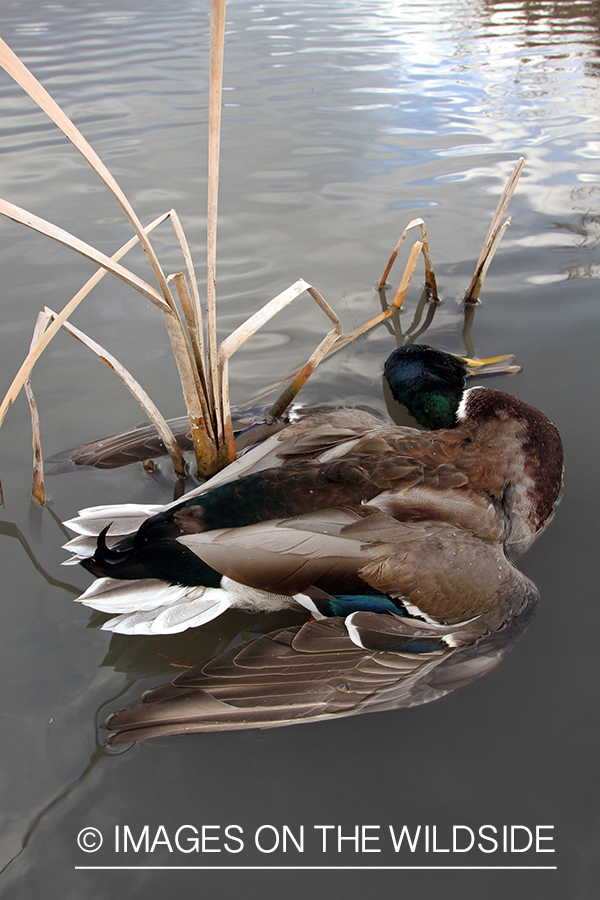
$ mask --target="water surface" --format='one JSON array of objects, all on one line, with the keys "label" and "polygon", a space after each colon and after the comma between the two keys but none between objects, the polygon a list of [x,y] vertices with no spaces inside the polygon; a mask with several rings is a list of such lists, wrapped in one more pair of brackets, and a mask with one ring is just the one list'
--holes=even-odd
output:
[{"label": "water surface", "polygon": [[[551,528],[520,563],[543,594],[536,621],[498,670],[431,706],[298,728],[156,740],[113,755],[97,745],[97,721],[173,673],[171,658],[190,661],[223,648],[230,636],[224,623],[170,640],[110,637],[72,598],[90,581],[84,571],[60,568],[62,535],[58,522],[87,505],[113,501],[168,502],[174,489],[167,464],[158,478],[135,469],[60,476],[48,481],[49,508],[29,508],[29,412],[22,397],[9,412],[0,436],[0,468],[6,500],[0,527],[4,599],[1,616],[3,678],[2,861],[14,860],[2,876],[6,897],[160,897],[168,890],[203,891],[214,896],[380,896],[593,898],[599,887],[598,759],[599,629],[595,528],[597,502],[600,158],[599,14],[597,2],[446,0],[297,2],[228,3],[218,261],[220,328],[223,335],[300,275],[315,285],[352,328],[379,308],[373,287],[401,230],[416,215],[426,219],[443,304],[426,339],[444,349],[462,351],[460,297],[470,279],[495,203],[518,156],[528,164],[511,205],[512,223],[489,273],[472,334],[478,355],[514,352],[524,371],[513,380],[492,382],[544,410],[561,428],[567,459],[564,498]],[[204,237],[208,4],[69,0],[60,4],[8,4],[3,12],[1,34],[72,117],[119,181],[144,222],[175,206],[201,272]],[[5,74],[0,77],[0,195],[72,231],[105,252],[113,252],[131,233],[118,207],[67,141]],[[111,374],[69,337],[59,335],[36,368],[33,379],[46,454],[131,427],[143,416]],[[10,222],[0,222],[0,373],[4,390],[26,352],[38,309],[62,306],[93,271],[90,263]],[[184,411],[161,317],[138,296],[108,277],[73,320],[125,362],[168,417]],[[453,826],[553,826],[555,854],[394,852],[387,840],[379,854],[355,853],[351,840],[323,854],[314,825],[338,824],[348,836],[360,825],[437,827],[442,849]],[[309,354],[327,326],[309,302],[298,301],[231,363],[231,396],[238,403]],[[380,370],[397,339],[382,327],[323,366],[305,389],[305,402],[360,403],[384,410]],[[110,847],[117,824],[139,835],[146,824],[154,837],[162,824],[171,838],[180,825],[240,825],[249,839],[241,854],[178,854],[159,844],[153,854],[115,854]],[[208,872],[79,871],[76,865],[556,865],[549,871]],[[250,836],[264,823],[312,834],[304,851],[260,853]],[[78,850],[75,836],[87,825],[102,830],[106,844],[96,855]],[[156,241],[167,273],[181,268],[174,240],[164,227]],[[408,329],[420,294],[418,274],[400,322]],[[150,279],[141,252],[130,264]]]}]

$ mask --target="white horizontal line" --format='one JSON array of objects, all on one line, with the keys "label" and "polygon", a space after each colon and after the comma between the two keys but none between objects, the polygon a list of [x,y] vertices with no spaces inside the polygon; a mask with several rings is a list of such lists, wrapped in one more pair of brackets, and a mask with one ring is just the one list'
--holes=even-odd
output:
[{"label": "white horizontal line", "polygon": [[363,866],[315,866],[307,865],[291,866],[263,865],[215,866],[189,866],[117,865],[75,866],[75,870],[208,870],[229,871],[252,870],[302,871],[325,870],[348,871],[420,870],[492,870],[496,871],[507,870],[556,870],[558,866],[526,865],[516,866],[472,865],[441,865],[435,866],[419,865],[379,866],[375,865]]}]

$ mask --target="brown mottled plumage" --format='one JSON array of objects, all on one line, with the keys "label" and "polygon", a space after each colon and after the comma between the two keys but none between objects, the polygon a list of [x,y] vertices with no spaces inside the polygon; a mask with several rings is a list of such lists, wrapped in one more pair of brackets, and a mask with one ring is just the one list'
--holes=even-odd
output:
[{"label": "brown mottled plumage", "polygon": [[116,616],[104,626],[125,633],[174,632],[209,621],[229,606],[260,610],[305,606],[321,621],[283,630],[237,648],[177,678],[172,686],[152,693],[139,707],[116,714],[109,727],[125,733],[113,742],[178,731],[255,727],[425,702],[490,669],[529,620],[538,592],[513,564],[545,527],[558,497],[562,478],[562,447],[557,428],[541,413],[509,394],[485,388],[464,389],[464,363],[430,348],[416,347],[395,350],[385,367],[393,391],[429,431],[390,425],[361,410],[341,409],[309,415],[279,431],[181,501],[164,508],[117,507],[88,509],[68,525],[82,535],[69,544],[90,571],[102,577],[79,599]]}]

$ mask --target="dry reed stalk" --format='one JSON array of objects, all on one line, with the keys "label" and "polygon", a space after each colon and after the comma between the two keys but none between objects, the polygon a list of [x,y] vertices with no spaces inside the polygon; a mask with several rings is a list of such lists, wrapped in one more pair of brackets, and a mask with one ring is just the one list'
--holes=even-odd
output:
[{"label": "dry reed stalk", "polygon": [[[378,285],[380,291],[384,288],[399,251],[410,230],[416,227],[421,229],[422,242],[416,241],[412,248],[399,287],[389,308],[340,339],[323,357],[331,356],[374,327],[397,313],[401,306],[414,273],[419,254],[423,252],[426,271],[426,288],[428,296],[433,303],[439,302],[435,276],[431,259],[427,234],[424,221],[418,217],[409,223],[398,240]],[[463,301],[467,307],[475,305],[483,280],[502,237],[510,223],[510,218],[501,225],[501,220],[506,211],[525,163],[525,159],[520,157],[500,198],[480,255],[475,274]],[[510,366],[513,356],[501,356],[486,360],[467,359],[472,367],[480,366],[480,373],[490,362],[496,364],[495,373],[511,375],[520,370],[518,366]],[[263,399],[291,378],[296,379],[300,370],[296,369],[253,396],[242,408],[247,408]],[[269,414],[274,415],[276,410],[280,416],[294,397],[283,406],[283,398],[288,396],[287,387],[270,409]],[[424,326],[413,338],[427,329],[431,323],[435,309],[433,305]],[[477,292],[472,301],[467,301],[470,292],[475,285]],[[468,353],[474,352],[470,345]],[[493,370],[485,368],[487,374]]]},{"label": "dry reed stalk", "polygon": [[208,189],[207,212],[207,340],[209,389],[216,420],[217,444],[224,442],[226,447],[226,457],[235,458],[235,451],[231,442],[231,422],[227,426],[228,433],[225,437],[225,423],[223,419],[223,403],[220,395],[216,319],[216,247],[221,119],[223,65],[224,48],[225,0],[211,0],[210,41],[209,121],[208,146]]},{"label": "dry reed stalk", "polygon": [[143,295],[163,311],[169,311],[168,306],[162,296],[152,287],[132,272],[83,241],[59,227],[5,200],[0,199],[0,214],[43,234],[70,248],[106,269]]},{"label": "dry reed stalk", "polygon": [[[0,426],[3,421],[10,404],[14,402],[21,388],[30,374],[37,360],[45,348],[60,329],[62,325],[82,301],[107,273],[107,268],[101,268],[92,276],[67,304],[35,342],[33,341],[28,354],[16,375],[0,406]],[[135,235],[119,249],[110,259],[116,262],[138,243],[138,239]],[[169,216],[168,212],[159,217],[147,226],[145,230],[150,232],[165,220]]]},{"label": "dry reed stalk", "polygon": [[30,408],[32,431],[33,465],[33,474],[32,497],[39,506],[43,506],[45,501],[45,493],[43,471],[43,459],[40,435],[39,414],[29,379],[24,386],[25,392]]},{"label": "dry reed stalk", "polygon": [[425,224],[422,218],[416,218],[407,225],[397,242],[382,276],[378,286],[380,290],[386,285],[388,276],[393,266],[399,251],[407,236],[410,230],[416,227],[420,227],[421,233],[422,249],[425,263],[426,275],[426,287],[429,297],[432,302],[439,302],[436,279],[430,253],[428,237]]},{"label": "dry reed stalk", "polygon": [[[190,418],[198,468],[200,474],[209,474],[216,466],[217,452],[209,438],[197,393],[200,385],[183,327],[158,258],[134,210],[117,182],[84,137],[64,112],[4,41],[0,38],[0,64],[29,95],[63,132],[84,157],[111,192],[129,220],[148,258],[159,283],[163,298],[153,289],[146,296],[156,303],[159,297],[166,327],[176,360],[184,397]],[[79,241],[69,234],[67,244],[82,253],[82,247],[93,249],[81,242],[76,247],[72,241]],[[32,215],[8,204],[12,211],[16,210],[24,217],[16,220],[30,225],[26,219]],[[123,278],[123,273],[114,269],[107,256],[103,258],[109,262],[108,269]],[[58,233],[67,234],[52,226],[57,231],[56,238],[60,240]],[[140,278],[136,281],[149,288]],[[11,212],[0,210],[11,217]],[[89,257],[98,261],[98,255]]]},{"label": "dry reed stalk", "polygon": [[400,310],[415,270],[419,255],[425,245],[418,241],[413,244],[400,283],[390,307],[352,331],[338,342],[338,344],[329,351],[328,356],[332,355],[382,322],[386,321]]},{"label": "dry reed stalk", "polygon": [[[231,429],[231,422],[228,380],[228,361],[233,354],[243,343],[276,314],[288,305],[298,296],[307,291],[329,318],[334,326],[321,342],[300,371],[305,375],[304,380],[296,388],[292,395],[279,412],[270,411],[270,415],[276,417],[284,411],[300,388],[310,376],[327,351],[342,333],[342,325],[338,316],[316,289],[302,279],[298,279],[295,283],[267,303],[222,342],[219,348],[219,377],[223,408],[223,418],[229,429]],[[231,430],[231,441],[233,441],[233,431]],[[293,390],[292,385],[286,390]]]},{"label": "dry reed stalk", "polygon": [[179,243],[186,266],[191,292],[195,336],[196,344],[190,334],[193,345],[194,353],[198,360],[198,368],[200,376],[205,386],[205,395],[209,396],[206,392],[206,362],[204,344],[203,319],[197,280],[189,246],[181,223],[175,209],[169,210],[169,216]]},{"label": "dry reed stalk", "polygon": [[[0,213],[43,234],[67,246],[101,266],[141,293],[162,310],[176,358],[185,399],[189,415],[199,471],[207,474],[216,455],[208,436],[199,395],[201,388],[190,351],[178,313],[168,305],[163,297],[152,287],[114,260],[62,229],[4,200],[0,200]],[[10,402],[10,397],[3,402],[0,424]]]},{"label": "dry reed stalk", "polygon": [[169,293],[161,266],[136,214],[124,193],[114,178],[88,142],[56,102],[4,41],[0,37],[0,64],[7,72],[29,95],[60,129],[93,168],[111,192],[127,216],[148,256],[158,279],[161,289],[165,288],[165,300]]},{"label": "dry reed stalk", "polygon": [[334,328],[327,334],[295,376],[279,398],[271,407],[267,413],[268,417],[277,418],[281,416],[313,373],[319,364],[331,351],[332,346],[339,340],[343,331],[341,321],[315,288],[309,286],[308,292],[318,304],[327,314],[334,324]]},{"label": "dry reed stalk", "polygon": [[[62,328],[86,346],[103,362],[111,369],[128,389],[143,409],[157,430],[173,463],[176,472],[179,477],[185,477],[186,473],[184,458],[170,428],[162,415],[147,393],[136,380],[115,357],[104,348],[68,322],[63,322]],[[50,319],[58,315],[46,306],[44,312]]]},{"label": "dry reed stalk", "polygon": [[[253,396],[247,405],[251,405],[267,396],[288,380],[292,380],[269,409],[268,414],[274,418],[281,416],[293,400],[301,388],[306,382],[320,361],[333,355],[370,330],[399,312],[414,273],[423,246],[421,242],[417,240],[411,249],[401,280],[398,290],[390,307],[343,337],[339,337],[324,347],[329,335],[324,340],[304,366],[294,370],[279,380]],[[313,357],[320,351],[315,365],[313,365]]]},{"label": "dry reed stalk", "polygon": [[195,305],[189,291],[186,276],[182,273],[176,273],[168,277],[174,281],[186,322],[201,386],[199,397],[209,438],[214,442],[215,440],[214,418],[208,405],[203,350],[203,344],[201,326],[198,322]]},{"label": "dry reed stalk", "polygon": [[[45,501],[45,494],[43,468],[43,456],[41,443],[39,415],[29,376],[23,385],[30,408],[32,432],[33,468],[32,497],[39,506],[43,506]],[[39,313],[31,340],[30,351],[38,343],[40,338],[47,326],[50,318],[48,313],[44,311]]]},{"label": "dry reed stalk", "polygon": [[[68,232],[5,200],[0,199],[0,213],[43,234],[72,249],[101,266],[128,284],[160,308],[163,313],[176,358],[185,399],[190,418],[199,471],[216,456],[211,450],[198,393],[201,388],[179,315],[154,288],[114,260]],[[3,407],[2,419],[8,405],[5,400]]]},{"label": "dry reed stalk", "polygon": [[507,228],[510,223],[510,219],[501,224],[503,218],[516,187],[525,164],[525,159],[521,156],[515,166],[500,198],[493,217],[471,282],[462,300],[465,305],[472,305],[477,304],[484,278],[492,259]]}]

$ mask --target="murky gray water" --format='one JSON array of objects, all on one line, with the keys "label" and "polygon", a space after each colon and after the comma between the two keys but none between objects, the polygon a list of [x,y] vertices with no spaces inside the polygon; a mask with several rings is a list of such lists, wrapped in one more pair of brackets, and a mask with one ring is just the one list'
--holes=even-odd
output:
[{"label": "murky gray water", "polygon": [[[220,321],[223,334],[300,275],[317,287],[352,327],[378,310],[373,287],[404,224],[417,215],[426,219],[443,302],[427,340],[450,351],[461,351],[459,296],[469,282],[493,209],[515,160],[523,154],[528,163],[511,206],[512,224],[488,275],[472,335],[479,356],[513,351],[524,372],[510,382],[499,382],[551,416],[563,434],[567,463],[564,497],[555,522],[520,564],[542,591],[542,603],[535,622],[501,666],[485,678],[431,706],[299,728],[155,740],[118,755],[96,746],[97,720],[171,674],[170,658],[192,660],[221,648],[228,638],[224,625],[169,640],[117,638],[100,631],[72,597],[90,581],[83,571],[60,568],[61,520],[83,506],[112,501],[167,502],[173,494],[168,465],[161,480],[134,468],[49,479],[49,509],[29,509],[29,413],[23,398],[11,409],[0,434],[0,468],[7,506],[0,515],[2,676],[2,863],[14,859],[2,876],[6,897],[153,897],[193,891],[208,896],[463,897],[593,898],[600,887],[598,776],[599,617],[597,603],[598,306],[600,23],[597,2],[446,0],[442,1],[229,2],[228,9],[218,260]],[[81,128],[121,184],[144,222],[175,206],[201,271],[204,236],[208,3],[68,0],[59,4],[3,4],[0,32]],[[131,233],[115,203],[58,131],[9,78],[0,74],[0,195],[68,229],[106,252],[113,252]],[[59,335],[36,368],[33,379],[47,454],[133,426],[143,417],[123,388],[71,338]],[[38,309],[62,306],[93,271],[90,263],[13,223],[0,223],[2,393],[25,355]],[[73,320],[128,364],[167,416],[182,414],[178,384],[159,313],[108,277]],[[238,403],[308,354],[326,327],[310,304],[298,301],[231,364],[232,396]],[[323,366],[305,390],[306,402],[361,403],[384,409],[379,369],[396,340],[382,327]],[[452,826],[545,827],[555,852],[440,852],[451,846]],[[551,870],[457,871],[236,871],[79,870],[89,866],[557,866]],[[260,852],[254,832],[264,824],[305,834],[305,848]],[[211,826],[215,853],[181,853],[173,842],[182,825]],[[341,826],[343,837],[366,825],[374,854],[332,837],[324,854],[319,825]],[[154,853],[115,851],[115,828],[128,826],[137,841],[146,824]],[[423,830],[419,847],[394,853],[388,826]],[[168,273],[181,267],[171,234],[164,227],[156,241]],[[104,833],[104,846],[95,854],[78,849],[77,834],[89,825]],[[244,851],[228,853],[223,830],[234,823],[243,829]],[[400,322],[408,328],[420,293],[416,278]],[[264,830],[262,847],[273,847],[274,830]],[[149,278],[140,253],[130,263]]]}]

